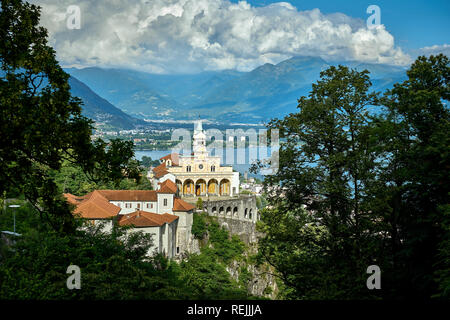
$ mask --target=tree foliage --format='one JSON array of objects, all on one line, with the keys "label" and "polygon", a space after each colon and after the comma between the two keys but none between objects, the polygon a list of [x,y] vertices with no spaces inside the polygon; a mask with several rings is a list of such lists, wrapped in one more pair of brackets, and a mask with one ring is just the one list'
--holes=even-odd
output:
[{"label": "tree foliage", "polygon": [[[175,265],[162,256],[146,257],[147,251],[151,244],[151,238],[140,232],[127,233],[125,228],[117,227],[110,233],[103,232],[100,225],[84,224],[84,229],[79,229],[74,233],[64,234],[54,231],[48,224],[42,223],[31,207],[24,205],[17,214],[18,230],[21,234],[14,246],[4,248],[0,257],[0,299],[31,299],[35,300],[62,299],[115,300],[132,299],[172,299],[189,298],[189,290],[180,280]],[[69,275],[66,271],[69,265],[78,265],[81,271],[81,290],[69,290],[65,284]],[[11,214],[0,216],[0,227],[4,230],[10,226]],[[81,219],[74,222],[80,227]]]},{"label": "tree foliage", "polygon": [[[64,234],[54,231],[49,225],[42,222],[31,206],[25,204],[16,212],[17,230],[22,236],[17,239],[15,245],[0,247],[0,299],[64,300],[69,299],[103,300],[158,299],[244,299],[249,297],[245,280],[249,277],[248,271],[242,270],[239,282],[232,279],[227,269],[231,260],[240,258],[243,251],[243,244],[236,238],[229,239],[228,231],[219,228],[218,223],[213,223],[211,246],[204,247],[200,254],[193,254],[179,264],[160,255],[151,257],[145,256],[152,242],[148,235],[138,232],[127,233],[127,228],[116,226],[111,233],[104,233],[101,225],[85,224],[74,233]],[[66,272],[68,265],[78,265],[81,271],[81,290],[69,290],[66,285],[66,281],[69,276]],[[0,216],[0,230],[11,230],[12,218],[12,210],[8,210]],[[77,225],[81,226],[82,220],[76,220]]]},{"label": "tree foliage", "polygon": [[[449,162],[449,62],[447,57],[441,55],[429,58],[420,57],[407,72],[408,80],[395,86],[382,97],[370,91],[371,83],[367,71],[359,72],[342,66],[329,68],[321,73],[321,79],[314,84],[310,95],[299,99],[298,112],[270,123],[271,129],[279,129],[282,139],[279,155],[279,170],[277,175],[269,176],[264,181],[270,208],[263,211],[261,229],[266,235],[260,243],[260,255],[276,268],[286,288],[286,298],[331,299],[384,297],[389,298],[448,296],[449,242],[448,224]],[[383,287],[382,291],[368,290],[366,286],[366,268],[373,264],[381,266]]]},{"label": "tree foliage", "polygon": [[156,167],[161,164],[159,160],[152,160],[152,158],[147,156],[143,156],[140,162],[141,165],[148,168],[151,167]]},{"label": "tree foliage", "polygon": [[0,123],[0,138],[2,142],[0,149],[1,168],[0,173],[0,193],[7,192],[11,196],[22,193],[57,230],[74,231],[74,225],[72,216],[66,203],[59,194],[57,186],[50,174],[50,170],[60,170],[63,160],[78,164],[94,181],[112,181],[119,184],[123,176],[138,178],[137,166],[131,162],[133,155],[133,143],[114,140],[108,144],[100,139],[91,143],[92,121],[81,115],[82,102],[77,98],[71,96],[68,81],[69,75],[64,72],[56,60],[54,50],[46,44],[47,31],[39,25],[40,10],[37,6],[18,0],[6,0],[1,2],[0,21]]},{"label": "tree foliage", "polygon": [[183,281],[188,285],[194,295],[200,299],[247,299],[252,298],[247,291],[247,284],[246,279],[250,276],[247,270],[242,270],[239,280],[232,279],[227,269],[232,261],[241,259],[245,246],[237,236],[230,237],[229,232],[218,224],[212,217],[200,216],[202,223],[205,223],[208,236],[207,244],[202,247],[200,254],[190,254],[187,259],[180,263],[180,267]]}]

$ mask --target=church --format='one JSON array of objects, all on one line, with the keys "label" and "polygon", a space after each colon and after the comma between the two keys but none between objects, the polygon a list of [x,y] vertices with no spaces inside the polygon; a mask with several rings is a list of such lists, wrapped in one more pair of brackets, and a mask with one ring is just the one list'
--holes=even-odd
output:
[{"label": "church", "polygon": [[232,166],[221,165],[221,156],[210,156],[206,147],[206,135],[203,129],[201,119],[195,124],[193,138],[193,153],[185,155],[173,153],[161,158],[161,164],[149,171],[148,177],[152,182],[154,189],[157,189],[159,184],[167,180],[173,181],[178,187],[179,196],[184,197],[200,197],[204,198],[215,197],[231,197],[239,195],[239,172],[234,172]]},{"label": "church", "polygon": [[94,225],[101,224],[104,232],[110,232],[115,222],[121,226],[133,226],[128,232],[141,231],[152,236],[153,244],[149,250],[148,255],[160,253],[172,259],[185,251],[191,240],[191,229],[193,220],[194,206],[177,197],[177,187],[172,181],[167,180],[158,186],[157,190],[95,190],[83,196],[78,196],[68,193],[63,194],[68,202],[75,206],[73,213],[76,217],[84,219]]},{"label": "church", "polygon": [[248,232],[239,221],[254,224],[259,218],[255,196],[239,195],[239,172],[234,172],[232,166],[221,165],[221,156],[209,156],[206,147],[206,135],[202,127],[202,122],[198,121],[195,125],[193,140],[193,152],[187,156],[173,153],[161,158],[158,166],[149,171],[149,177],[153,186],[153,190],[96,190],[84,196],[78,196],[67,193],[64,195],[68,202],[75,206],[74,215],[84,219],[95,225],[102,222],[106,231],[110,231],[115,223],[124,226],[131,226],[128,232],[142,231],[152,236],[153,245],[148,254],[160,253],[170,258],[177,258],[190,251],[195,247],[194,240],[191,232],[195,208],[193,204],[197,198],[202,197],[205,201],[203,205],[206,212],[210,215],[229,220],[221,226],[230,227],[234,224],[240,231],[243,237],[248,236]]}]

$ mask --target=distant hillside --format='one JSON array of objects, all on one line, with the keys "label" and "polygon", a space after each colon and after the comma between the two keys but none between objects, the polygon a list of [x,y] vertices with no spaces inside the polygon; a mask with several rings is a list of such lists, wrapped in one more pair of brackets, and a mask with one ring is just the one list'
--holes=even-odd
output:
[{"label": "distant hillside", "polygon": [[128,115],[95,93],[86,85],[74,77],[72,75],[69,79],[69,84],[71,88],[72,95],[78,97],[83,101],[84,105],[82,106],[83,110],[83,115],[92,119],[99,125],[106,129],[108,128],[123,129],[131,129],[140,124],[144,124],[144,122]]},{"label": "distant hillside", "polygon": [[[123,69],[111,69],[91,68],[79,69],[71,68],[66,71],[84,82],[94,91],[128,114],[141,118],[156,119],[196,119],[199,115],[203,118],[224,122],[236,122],[255,123],[267,121],[274,117],[281,117],[296,110],[297,101],[300,96],[308,95],[312,84],[319,78],[320,72],[333,65],[318,57],[294,57],[276,64],[265,64],[249,72],[239,72],[230,70],[205,72],[192,75],[161,75]],[[340,63],[359,70],[369,69],[374,91],[383,91],[399,81],[405,79],[405,69],[393,66],[376,64],[367,64],[352,61]]]},{"label": "distant hillside", "polygon": [[137,76],[137,72],[128,70],[104,69],[92,67],[83,69],[66,69],[65,71],[83,82],[99,95],[103,97],[128,114],[138,115],[145,112],[146,117],[154,116],[158,117],[162,117],[176,106],[176,102],[158,93],[151,88],[146,81],[141,79]]}]

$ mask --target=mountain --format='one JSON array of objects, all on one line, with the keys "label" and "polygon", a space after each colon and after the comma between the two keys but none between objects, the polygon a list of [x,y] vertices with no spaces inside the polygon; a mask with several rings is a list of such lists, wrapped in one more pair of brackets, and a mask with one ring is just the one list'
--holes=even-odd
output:
[{"label": "mountain", "polygon": [[87,85],[95,92],[128,114],[138,115],[142,114],[146,117],[151,116],[164,116],[169,111],[176,107],[176,102],[172,101],[169,97],[165,97],[153,90],[142,80],[135,76],[134,71],[113,69],[103,69],[93,67],[82,69],[65,69],[66,72],[75,77]]},{"label": "mountain", "polygon": [[198,105],[203,97],[204,92],[220,86],[224,83],[240,76],[242,73],[235,71],[207,72],[190,75],[170,75],[150,74],[133,70],[119,69],[104,69],[96,67],[83,68],[85,69],[68,68],[64,70],[89,86],[94,91],[128,114],[141,118],[159,119],[164,118],[179,118],[179,110],[188,110],[193,105]]},{"label": "mountain", "polygon": [[69,83],[72,95],[80,98],[83,102],[83,115],[92,119],[96,122],[96,124],[106,129],[108,128],[123,129],[132,129],[141,124],[145,124],[144,121],[131,117],[95,93],[85,84],[72,76],[69,79]]},{"label": "mountain", "polygon": [[369,69],[373,85],[372,90],[381,91],[406,78],[405,69],[388,65],[363,63],[355,61],[329,63],[320,58],[299,56],[274,64],[267,63],[248,72],[239,72],[230,70],[205,72],[191,75],[161,75],[123,69],[102,69],[97,67],[80,69],[65,69],[68,73],[84,82],[94,91],[128,114],[141,118],[154,119],[194,119],[200,117],[223,122],[258,123],[296,111],[298,97],[310,94],[311,84],[319,79],[320,72],[333,65],[342,64],[358,70]]}]

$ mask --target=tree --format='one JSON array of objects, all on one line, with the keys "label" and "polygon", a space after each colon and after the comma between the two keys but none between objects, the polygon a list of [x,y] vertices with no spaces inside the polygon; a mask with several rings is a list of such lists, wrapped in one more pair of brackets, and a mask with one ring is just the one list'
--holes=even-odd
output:
[{"label": "tree", "polygon": [[[450,113],[448,108],[450,71],[448,58],[442,55],[418,58],[407,72],[408,80],[397,84],[380,99],[374,94],[367,94],[370,83],[366,72],[355,72],[343,67],[329,69],[321,73],[321,79],[314,85],[310,95],[299,99],[299,112],[271,122],[271,128],[277,128],[285,140],[280,147],[280,168],[277,175],[267,177],[264,182],[270,208],[263,210],[259,227],[265,236],[260,242],[260,256],[275,267],[286,288],[283,293],[286,298],[310,298],[317,299],[381,297],[386,299],[448,297],[450,292],[450,251],[449,178]],[[378,265],[382,271],[383,290],[378,293],[365,289],[366,269],[371,264]],[[368,113],[366,106],[372,104],[381,105],[377,113]]]},{"label": "tree", "polygon": [[148,168],[149,167],[153,166],[155,167],[159,165],[160,163],[160,161],[158,160],[152,160],[152,158],[151,157],[143,156],[140,162],[141,165]]},{"label": "tree", "polygon": [[207,231],[205,218],[204,214],[200,213],[195,213],[193,216],[193,222],[191,230],[191,232],[194,236],[196,238],[202,240],[205,235]]},{"label": "tree", "polygon": [[246,278],[251,276],[246,269],[240,273],[241,279],[240,284],[236,279],[232,279],[228,270],[232,261],[241,259],[244,252],[245,246],[236,235],[230,238],[228,231],[219,225],[215,218],[202,214],[203,215],[194,214],[195,234],[202,237],[207,233],[208,243],[200,248],[200,253],[196,254],[190,254],[187,260],[180,262],[181,280],[192,290],[192,294],[198,299],[246,299],[251,298],[247,290]]},{"label": "tree", "polygon": [[390,257],[392,262],[390,270],[392,275],[385,283],[392,296],[429,298],[433,293],[449,297],[449,255],[450,237],[449,230],[450,222],[448,213],[450,184],[449,170],[450,166],[449,150],[450,142],[450,112],[448,107],[450,70],[449,59],[442,54],[437,56],[419,57],[411,66],[407,73],[408,79],[386,92],[383,102],[387,110],[374,120],[376,127],[372,134],[377,138],[382,167],[376,183],[371,190],[372,198],[371,208],[381,217],[390,238],[388,245]]},{"label": "tree", "polygon": [[39,25],[40,10],[37,6],[17,0],[6,0],[1,2],[0,21],[0,61],[1,65],[0,84],[0,138],[2,142],[0,149],[1,168],[0,173],[0,192],[15,192],[24,195],[36,208],[43,219],[47,219],[56,230],[73,231],[74,226],[73,219],[66,201],[59,195],[57,186],[49,173],[50,170],[59,170],[64,160],[77,164],[95,181],[107,180],[119,183],[123,175],[138,179],[138,172],[135,165],[129,161],[133,156],[133,146],[131,142],[111,141],[109,145],[101,139],[91,143],[92,121],[81,115],[81,100],[71,96],[68,81],[69,75],[64,72],[56,60],[54,50],[46,44],[47,31]]},{"label": "tree", "polygon": [[[116,226],[111,233],[101,232],[101,225],[94,226],[88,223],[73,233],[63,233],[54,231],[49,225],[40,221],[33,208],[26,204],[17,210],[18,231],[22,234],[13,247],[5,246],[0,240],[0,299],[40,300],[93,299],[178,299],[189,298],[189,290],[180,279],[179,270],[174,263],[161,256],[147,257],[146,253],[151,245],[151,240],[148,235],[141,232],[128,233],[127,228]],[[81,290],[70,290],[65,286],[68,276],[66,272],[68,265],[77,265],[81,271]],[[0,215],[0,230],[11,227],[11,213]]]},{"label": "tree", "polygon": [[367,71],[359,72],[340,65],[321,72],[321,79],[313,85],[310,95],[299,99],[299,112],[288,116],[281,120],[273,120],[270,124],[270,129],[279,129],[281,138],[285,141],[281,144],[279,154],[279,169],[276,175],[267,176],[264,183],[270,207],[262,212],[262,230],[266,237],[260,241],[260,253],[279,273],[284,282],[290,289],[289,298],[316,298],[325,299],[358,298],[371,295],[365,285],[366,269],[377,257],[377,237],[370,210],[364,204],[367,186],[374,178],[375,157],[371,150],[371,140],[366,126],[368,119],[368,107],[376,103],[377,95],[368,91],[371,85]]},{"label": "tree", "polygon": [[203,202],[202,198],[198,198],[196,204],[197,209],[202,210],[203,210]]}]

